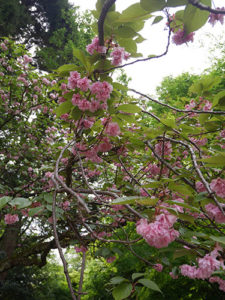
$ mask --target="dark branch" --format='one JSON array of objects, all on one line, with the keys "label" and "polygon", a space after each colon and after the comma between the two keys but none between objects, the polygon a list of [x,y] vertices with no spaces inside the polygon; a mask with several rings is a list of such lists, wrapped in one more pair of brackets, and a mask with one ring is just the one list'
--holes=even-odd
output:
[{"label": "dark branch", "polygon": [[117,0],[107,0],[104,5],[102,9],[101,14],[98,21],[98,28],[99,44],[100,46],[104,46],[104,23],[107,13],[110,8],[116,1]]}]

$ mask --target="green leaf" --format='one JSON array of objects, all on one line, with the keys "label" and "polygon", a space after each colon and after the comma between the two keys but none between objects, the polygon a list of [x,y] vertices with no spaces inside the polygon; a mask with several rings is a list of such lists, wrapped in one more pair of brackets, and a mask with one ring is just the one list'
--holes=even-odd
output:
[{"label": "green leaf", "polygon": [[167,119],[160,119],[161,123],[162,123],[167,126],[173,128],[175,128],[176,127],[175,118],[169,118]]},{"label": "green leaf", "polygon": [[60,66],[56,71],[59,75],[60,76],[64,76],[68,74],[72,71],[80,71],[80,67],[74,64],[65,64],[67,65]]},{"label": "green leaf", "polygon": [[115,21],[121,23],[132,22],[140,20],[148,19],[150,16],[149,12],[148,12],[141,7],[140,3],[137,3],[130,6],[121,13],[121,16]]},{"label": "green leaf", "polygon": [[76,121],[79,120],[83,113],[78,107],[75,107],[72,109],[71,116],[73,119],[74,120]]},{"label": "green leaf", "polygon": [[69,113],[71,109],[73,106],[72,102],[70,101],[72,100],[67,100],[69,101],[66,101],[62,103],[55,109],[56,115],[58,117],[64,114]]},{"label": "green leaf", "polygon": [[141,108],[134,104],[124,104],[119,106],[118,105],[117,110],[129,113],[137,113],[141,112]]},{"label": "green leaf", "polygon": [[192,216],[188,214],[178,213],[177,215],[179,219],[189,222],[193,224],[195,224],[195,217]]},{"label": "green leaf", "polygon": [[137,45],[135,41],[130,38],[119,38],[118,36],[118,42],[120,46],[125,48],[126,51],[132,55],[136,53],[137,51]]},{"label": "green leaf", "polygon": [[219,236],[209,236],[210,239],[214,241],[218,242],[225,245],[225,237],[223,236],[217,237]]},{"label": "green leaf", "polygon": [[35,216],[33,215],[38,215],[40,213],[44,210],[44,207],[42,206],[38,206],[40,207],[37,207],[29,209],[28,215],[31,217]]},{"label": "green leaf", "polygon": [[145,275],[145,273],[133,273],[132,276],[132,280],[134,280]]},{"label": "green leaf", "polygon": [[81,50],[77,48],[73,48],[73,54],[85,67],[87,71],[90,71],[90,68],[91,66],[88,59],[82,50]]},{"label": "green leaf", "polygon": [[204,162],[210,166],[213,167],[225,167],[225,153],[221,152],[219,154],[211,157],[210,158],[200,159],[199,160]]},{"label": "green leaf", "polygon": [[[200,10],[200,9],[190,4],[188,4],[185,9],[184,14],[184,29],[186,34],[188,34],[199,29],[200,28],[207,22],[209,16],[209,12],[204,10]],[[200,2],[205,5],[211,7],[211,0],[201,0]]]},{"label": "green leaf", "polygon": [[213,104],[213,108],[214,107],[218,105],[225,106],[225,90],[224,90],[222,91],[221,91],[214,96]]},{"label": "green leaf", "polygon": [[175,251],[173,255],[173,257],[174,259],[189,255],[190,254],[190,250],[186,249],[179,249],[175,250]]},{"label": "green leaf", "polygon": [[131,28],[132,27],[126,26],[119,26],[118,29],[115,30],[114,33],[117,38],[119,37],[126,38],[132,38],[136,36],[137,34],[138,33]]},{"label": "green leaf", "polygon": [[0,198],[0,209],[1,209],[13,198],[8,196],[4,196]]},{"label": "green leaf", "polygon": [[170,190],[178,192],[184,195],[192,196],[194,191],[191,187],[185,184],[180,184],[176,182],[172,183],[169,183],[168,187]]},{"label": "green leaf", "polygon": [[152,25],[155,24],[159,23],[162,19],[163,21],[163,17],[161,16],[157,16],[154,18],[154,22],[153,20]]},{"label": "green leaf", "polygon": [[115,300],[121,300],[127,298],[131,294],[132,290],[132,284],[128,283],[124,283],[126,282],[122,283],[113,289],[113,290],[112,294]]},{"label": "green leaf", "polygon": [[114,200],[114,202],[113,200],[111,204],[113,205],[114,203],[114,205],[121,204],[130,204],[134,203],[139,200],[142,200],[146,197],[133,196],[130,196],[126,197],[120,197]]},{"label": "green leaf", "polygon": [[121,283],[125,281],[126,281],[128,280],[122,277],[116,276],[118,277],[113,277],[110,281],[111,284],[116,285]]},{"label": "green leaf", "polygon": [[186,203],[184,203],[177,201],[173,200],[170,200],[166,201],[166,202],[172,205],[176,204],[177,205],[181,207],[187,208],[193,211],[199,212],[201,211],[197,208],[190,205]]},{"label": "green leaf", "polygon": [[30,206],[32,202],[29,199],[25,198],[18,197],[13,199],[8,203],[12,206],[16,206],[19,210],[20,209]]},{"label": "green leaf", "polygon": [[116,115],[118,116],[116,117],[120,118],[125,121],[129,123],[135,123],[135,119],[133,115],[129,115],[120,113]]},{"label": "green leaf", "polygon": [[141,0],[140,3],[142,8],[147,11],[149,12],[153,12],[161,10],[166,6],[166,4],[165,0]]},{"label": "green leaf", "polygon": [[167,2],[166,6],[169,7],[173,7],[182,6],[188,4],[188,1],[186,0],[167,0]]},{"label": "green leaf", "polygon": [[142,278],[144,279],[139,279],[138,282],[139,283],[150,289],[155,290],[153,291],[157,291],[161,293],[162,293],[160,289],[156,283],[148,279]]},{"label": "green leaf", "polygon": [[53,194],[51,193],[46,193],[48,194],[44,194],[44,199],[46,202],[51,204],[53,201]]}]

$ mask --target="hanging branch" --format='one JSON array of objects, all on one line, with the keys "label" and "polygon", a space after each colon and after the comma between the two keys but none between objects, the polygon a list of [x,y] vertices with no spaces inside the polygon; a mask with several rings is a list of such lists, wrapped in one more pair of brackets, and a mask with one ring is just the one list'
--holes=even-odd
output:
[{"label": "hanging branch", "polygon": [[87,223],[83,222],[83,226],[90,232],[93,237],[100,241],[109,243],[113,243],[128,244],[133,244],[143,239],[142,237],[138,238],[134,240],[129,241],[125,240],[119,240],[107,239],[100,237],[98,237],[95,233],[90,227]]},{"label": "hanging branch", "polygon": [[161,54],[141,59],[138,59],[132,62],[117,66],[111,68],[106,70],[102,70],[98,71],[100,74],[109,72],[116,69],[121,68],[123,68],[127,66],[135,64],[139,62],[145,62],[153,59],[157,59],[162,57],[166,55],[168,52],[170,44],[171,29],[169,27],[168,40],[167,38],[167,43],[165,51]]},{"label": "hanging branch", "polygon": [[[129,91],[131,91],[141,96],[146,98],[151,101],[160,105],[168,108],[177,112],[188,113],[208,114],[214,114],[225,115],[225,111],[208,111],[190,110],[185,110],[176,108],[167,104],[163,103],[148,96],[144,94],[133,89],[129,89]],[[146,111],[142,111],[145,112],[146,114]]]},{"label": "hanging branch", "polygon": [[223,9],[219,10],[221,9],[213,9],[209,6],[207,6],[199,2],[199,0],[188,0],[189,3],[194,6],[202,10],[205,10],[214,14],[225,14],[225,9],[221,10]]}]

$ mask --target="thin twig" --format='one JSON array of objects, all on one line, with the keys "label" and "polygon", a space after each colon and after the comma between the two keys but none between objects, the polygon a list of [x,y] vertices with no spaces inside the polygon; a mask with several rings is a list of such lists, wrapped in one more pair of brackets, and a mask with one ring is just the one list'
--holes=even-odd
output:
[{"label": "thin twig", "polygon": [[[133,89],[129,89],[129,91],[131,91],[145,98],[146,98],[151,101],[160,105],[168,108],[177,112],[188,113],[208,114],[220,114],[225,115],[225,111],[208,111],[190,110],[185,110],[176,108],[168,104],[166,104],[152,98],[151,97],[144,94]],[[146,111],[142,111],[145,112],[146,114]]]},{"label": "thin twig", "polygon": [[[119,156],[118,158],[125,171],[128,175],[135,183],[141,187],[142,187],[141,183],[130,173],[120,158]],[[150,195],[148,191],[146,188],[142,188],[150,198],[151,197],[151,193]]]},{"label": "thin twig", "polygon": [[151,142],[147,141],[147,145],[152,151],[155,156],[160,162],[165,164],[167,167],[169,169],[175,174],[181,177],[181,178],[181,180],[182,180],[189,185],[194,189],[195,189],[195,185],[190,181],[186,178],[181,176],[181,174],[174,169],[167,161],[163,159],[155,152],[154,147],[149,143]]}]

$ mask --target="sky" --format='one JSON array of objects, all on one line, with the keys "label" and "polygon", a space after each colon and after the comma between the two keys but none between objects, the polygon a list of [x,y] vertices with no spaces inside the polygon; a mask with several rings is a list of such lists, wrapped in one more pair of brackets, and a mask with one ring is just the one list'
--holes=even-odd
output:
[{"label": "sky", "polygon": [[[148,94],[155,95],[155,90],[157,86],[159,86],[163,78],[170,75],[176,76],[184,72],[188,72],[196,74],[200,74],[205,69],[210,66],[211,62],[208,49],[212,46],[212,37],[207,37],[208,32],[216,36],[221,35],[224,30],[224,26],[219,23],[212,27],[209,23],[202,29],[196,32],[194,38],[194,42],[177,46],[172,43],[166,56],[145,62],[141,62],[125,68],[126,74],[132,78],[129,87]],[[144,58],[151,54],[159,55],[164,52],[166,46],[167,34],[165,23],[163,21],[152,26],[151,21],[147,21],[144,29],[140,32],[145,39],[147,40],[140,44],[139,44],[138,52],[142,52]],[[96,0],[69,0],[69,2],[77,6],[80,6],[80,11],[82,12],[88,9],[91,10],[95,9]],[[116,9],[120,12],[132,4],[139,2],[136,0],[131,0],[127,1],[123,0],[116,0]],[[225,6],[225,0],[216,0],[214,2],[217,7]],[[133,60],[130,59],[128,62]]]}]

